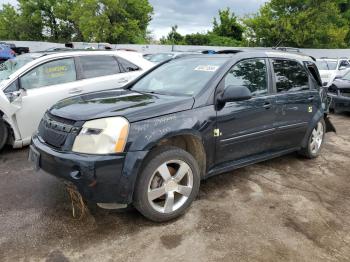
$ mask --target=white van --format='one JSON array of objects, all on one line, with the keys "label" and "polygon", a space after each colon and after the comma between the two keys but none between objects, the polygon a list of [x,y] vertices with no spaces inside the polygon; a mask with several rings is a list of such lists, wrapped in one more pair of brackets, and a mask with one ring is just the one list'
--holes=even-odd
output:
[{"label": "white van", "polygon": [[15,149],[28,145],[33,134],[36,130],[46,110],[60,100],[75,95],[101,90],[120,88],[155,65],[144,59],[140,53],[124,51],[69,51],[65,52],[40,52],[21,55],[0,65],[0,150],[7,143],[11,144]]}]

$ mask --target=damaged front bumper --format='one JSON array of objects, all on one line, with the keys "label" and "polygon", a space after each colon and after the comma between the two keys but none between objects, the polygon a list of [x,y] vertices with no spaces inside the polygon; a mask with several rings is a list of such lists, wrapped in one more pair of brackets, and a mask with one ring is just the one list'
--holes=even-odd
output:
[{"label": "damaged front bumper", "polygon": [[108,203],[131,204],[134,186],[141,163],[147,153],[144,151],[132,152],[114,155],[90,155],[56,151],[41,141],[39,137],[34,136],[30,148],[30,153],[29,157],[36,167],[59,178],[72,182],[80,192],[84,199],[96,203]]},{"label": "damaged front bumper", "polygon": [[328,94],[328,95],[331,99],[331,103],[330,108],[334,110],[334,111],[338,113],[345,112],[350,112],[350,97],[339,95]]}]

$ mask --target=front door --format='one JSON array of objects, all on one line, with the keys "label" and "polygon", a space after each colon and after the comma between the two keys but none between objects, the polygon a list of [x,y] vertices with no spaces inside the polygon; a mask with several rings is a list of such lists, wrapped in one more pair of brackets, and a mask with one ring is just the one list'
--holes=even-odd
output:
[{"label": "front door", "polygon": [[22,140],[29,139],[36,130],[45,112],[58,101],[72,95],[71,92],[74,92],[74,88],[76,83],[76,77],[75,63],[73,58],[67,58],[51,61],[40,65],[24,75],[19,79],[20,86],[23,90],[23,95],[11,103],[18,108],[15,114],[16,119]]},{"label": "front door", "polygon": [[261,154],[268,151],[272,144],[272,137],[274,132],[275,110],[275,104],[274,97],[270,95],[270,83],[268,75],[268,59],[249,59],[237,63],[228,73],[221,84],[225,89],[229,86],[245,86],[250,89],[253,96],[250,100],[226,103],[224,107],[217,111],[217,127],[219,131],[216,146],[216,164],[237,160],[250,156]]}]

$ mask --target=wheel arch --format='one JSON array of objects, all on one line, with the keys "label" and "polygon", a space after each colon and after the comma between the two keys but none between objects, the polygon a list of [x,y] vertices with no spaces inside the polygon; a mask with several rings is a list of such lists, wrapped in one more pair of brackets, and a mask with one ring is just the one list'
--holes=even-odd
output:
[{"label": "wheel arch", "polygon": [[193,132],[188,132],[184,131],[179,133],[166,136],[161,138],[150,145],[146,150],[149,150],[149,154],[158,147],[163,146],[174,146],[182,149],[188,152],[194,157],[197,162],[200,169],[202,179],[206,173],[206,153],[203,141],[200,135]]},{"label": "wheel arch", "polygon": [[8,134],[7,143],[13,144],[13,143],[15,140],[15,130],[10,122],[9,122],[7,117],[3,117],[6,116],[6,115],[0,108],[0,120],[1,118],[4,122],[8,130]]},{"label": "wheel arch", "polygon": [[307,146],[309,137],[312,131],[316,125],[320,120],[325,118],[325,112],[324,114],[323,110],[318,110],[309,123],[307,131],[302,141],[302,145],[301,145],[304,149]]}]

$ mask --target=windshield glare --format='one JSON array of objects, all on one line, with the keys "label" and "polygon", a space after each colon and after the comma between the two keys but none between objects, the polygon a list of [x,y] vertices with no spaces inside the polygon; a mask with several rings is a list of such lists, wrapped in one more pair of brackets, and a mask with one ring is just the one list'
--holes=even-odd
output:
[{"label": "windshield glare", "polygon": [[210,58],[207,57],[203,58],[189,58],[171,61],[161,66],[148,74],[133,85],[132,90],[140,92],[161,94],[193,96],[199,93],[214,75],[216,71],[228,60],[223,58]]},{"label": "windshield glare", "polygon": [[318,60],[316,63],[319,70],[336,70],[337,66],[337,61]]},{"label": "windshield glare", "polygon": [[151,55],[147,58],[145,58],[152,62],[157,63],[159,63],[165,61],[174,57],[174,54],[168,53],[160,53],[162,54],[157,54]]},{"label": "windshield glare", "polygon": [[19,56],[8,60],[1,64],[0,65],[0,81],[6,79],[12,74],[27,64],[35,59],[36,57],[29,55],[21,55]]}]

